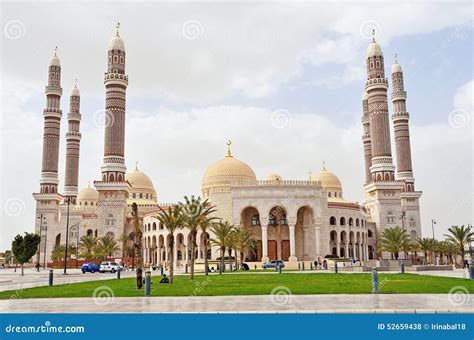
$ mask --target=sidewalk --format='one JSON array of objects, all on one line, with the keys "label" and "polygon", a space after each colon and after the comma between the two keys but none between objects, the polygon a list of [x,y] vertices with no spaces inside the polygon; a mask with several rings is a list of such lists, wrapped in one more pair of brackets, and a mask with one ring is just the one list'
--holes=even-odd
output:
[{"label": "sidewalk", "polygon": [[115,298],[113,292],[105,290],[95,298],[72,298],[0,300],[0,313],[7,313],[474,313],[474,299],[472,294],[467,294],[456,300],[447,294],[409,294],[375,295],[270,295],[243,296],[173,297],[137,297]]}]

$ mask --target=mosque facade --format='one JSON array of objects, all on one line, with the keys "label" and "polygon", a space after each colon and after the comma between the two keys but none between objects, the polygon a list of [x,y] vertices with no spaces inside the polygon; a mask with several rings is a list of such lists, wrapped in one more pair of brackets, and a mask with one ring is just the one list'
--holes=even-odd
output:
[{"label": "mosque facade", "polygon": [[[401,66],[396,61],[391,70],[392,100],[392,118],[396,156],[395,166],[392,155],[388,94],[389,81],[385,76],[384,56],[380,45],[373,39],[368,48],[366,57],[367,79],[363,90],[362,111],[362,144],[365,163],[365,183],[361,183],[365,193],[365,200],[360,203],[345,200],[341,180],[323,165],[322,169],[307,179],[285,179],[275,173],[258,180],[251,166],[233,156],[229,140],[225,157],[210,165],[204,172],[201,189],[201,196],[215,206],[219,217],[237,226],[251,229],[258,244],[258,250],[244,255],[247,262],[259,262],[277,259],[290,262],[313,261],[318,257],[335,256],[365,261],[377,258],[377,235],[386,228],[398,225],[406,229],[412,241],[421,236],[420,203],[421,191],[416,191],[411,159],[409,117],[406,106],[406,94]],[[107,69],[104,75],[106,124],[104,130],[104,147],[100,178],[79,191],[78,184],[81,132],[80,93],[76,84],[72,89],[67,119],[65,177],[64,192],[60,194],[58,173],[60,133],[62,114],[60,103],[62,95],[61,80],[61,64],[56,51],[48,66],[48,82],[45,89],[46,107],[43,112],[44,124],[42,169],[39,192],[33,194],[36,204],[35,224],[37,233],[41,235],[40,261],[50,261],[51,252],[56,245],[78,243],[81,236],[90,235],[98,237],[108,234],[117,239],[123,235],[133,238],[131,204],[137,203],[142,224],[144,259],[147,264],[162,264],[169,260],[171,250],[178,267],[183,266],[190,258],[190,234],[183,228],[174,234],[176,249],[168,249],[167,232],[156,218],[159,208],[171,205],[159,203],[154,185],[148,176],[137,168],[127,172],[124,154],[125,144],[126,91],[128,86],[125,45],[118,31],[110,43],[107,54]],[[196,256],[198,262],[205,258],[216,259],[220,252],[212,246],[205,255],[201,247],[205,236],[198,232]]]}]

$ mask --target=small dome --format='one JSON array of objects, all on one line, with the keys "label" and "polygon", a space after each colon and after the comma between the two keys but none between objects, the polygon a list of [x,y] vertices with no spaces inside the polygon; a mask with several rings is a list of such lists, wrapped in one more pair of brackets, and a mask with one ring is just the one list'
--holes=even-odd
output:
[{"label": "small dome", "polygon": [[95,189],[90,187],[87,187],[80,190],[77,197],[77,202],[97,202],[99,198],[99,194]]},{"label": "small dome", "polygon": [[374,57],[375,56],[379,56],[383,57],[383,53],[381,48],[379,44],[374,40],[373,40],[369,46],[367,50],[366,58]]},{"label": "small dome", "polygon": [[130,171],[125,174],[125,179],[131,184],[131,189],[129,197],[130,203],[136,202],[138,204],[148,204],[157,202],[157,195],[153,184],[151,180],[145,173],[141,171],[136,166],[135,170]]},{"label": "small dome", "polygon": [[311,180],[316,181],[320,181],[322,186],[328,191],[342,192],[342,185],[338,177],[334,174],[326,170],[325,166],[323,164],[323,168],[318,174],[311,176]]},{"label": "small dome", "polygon": [[77,84],[75,84],[71,92],[71,96],[78,96],[78,97],[80,96],[80,92],[78,88],[77,89]]},{"label": "small dome", "polygon": [[279,175],[274,173],[270,174],[266,177],[266,180],[273,181],[281,181],[282,179],[283,178]]},{"label": "small dome", "polygon": [[234,181],[241,181],[256,182],[256,175],[249,165],[233,157],[230,152],[230,140],[227,145],[229,147],[227,155],[225,158],[214,163],[208,167],[204,174],[202,182],[202,190],[219,186],[229,186]]},{"label": "small dome", "polygon": [[392,74],[395,73],[402,72],[402,69],[400,64],[396,63],[392,65],[392,69],[391,70]]}]

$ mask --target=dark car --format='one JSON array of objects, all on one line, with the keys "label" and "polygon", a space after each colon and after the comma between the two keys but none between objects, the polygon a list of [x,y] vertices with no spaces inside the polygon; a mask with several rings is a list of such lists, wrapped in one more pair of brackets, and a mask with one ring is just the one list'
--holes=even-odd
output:
[{"label": "dark car", "polygon": [[99,266],[97,264],[91,263],[84,263],[81,267],[82,273],[86,273],[87,272],[93,273],[99,271]]},{"label": "dark car", "polygon": [[281,260],[273,260],[269,262],[264,262],[262,265],[263,268],[265,269],[272,268],[276,268],[277,264],[278,264],[280,268],[284,268],[285,266],[283,261]]}]

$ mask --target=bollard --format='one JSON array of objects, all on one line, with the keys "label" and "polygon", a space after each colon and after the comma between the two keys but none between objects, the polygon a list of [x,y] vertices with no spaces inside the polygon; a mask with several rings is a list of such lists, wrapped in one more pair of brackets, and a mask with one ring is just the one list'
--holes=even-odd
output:
[{"label": "bollard", "polygon": [[185,272],[187,275],[188,271],[188,265],[186,262],[185,267]]},{"label": "bollard", "polygon": [[254,270],[257,270],[257,265],[255,265],[254,268]]},{"label": "bollard", "polygon": [[145,274],[145,296],[150,296],[151,288],[151,273],[150,271],[146,271]]},{"label": "bollard", "polygon": [[121,277],[121,269],[118,269],[117,272],[117,279],[119,280]]},{"label": "bollard", "polygon": [[378,273],[377,269],[373,269],[372,272],[372,294],[378,294],[379,292],[378,274]]},{"label": "bollard", "polygon": [[301,265],[298,261],[298,270],[301,270]]},{"label": "bollard", "polygon": [[405,267],[403,259],[400,264],[400,271],[403,275],[405,272]]},{"label": "bollard", "polygon": [[334,267],[336,275],[338,272],[338,266],[336,261],[335,263],[335,267]]},{"label": "bollard", "polygon": [[305,271],[305,264],[306,263],[302,262],[302,270]]},{"label": "bollard", "polygon": [[281,274],[282,270],[282,265],[281,267],[279,264],[278,269],[279,274]]},{"label": "bollard", "polygon": [[49,286],[53,286],[53,270],[51,270],[53,269],[49,270]]},{"label": "bollard", "polygon": [[162,277],[164,273],[164,269],[163,265],[161,265],[160,270],[160,274]]},{"label": "bollard", "polygon": [[313,270],[313,262],[310,262],[310,270]]},{"label": "bollard", "polygon": [[275,272],[279,272],[279,268],[280,266],[278,262],[275,267]]},{"label": "bollard", "polygon": [[470,280],[474,280],[474,261],[471,261],[470,265],[469,263],[469,267],[468,272],[469,270],[469,276]]}]

